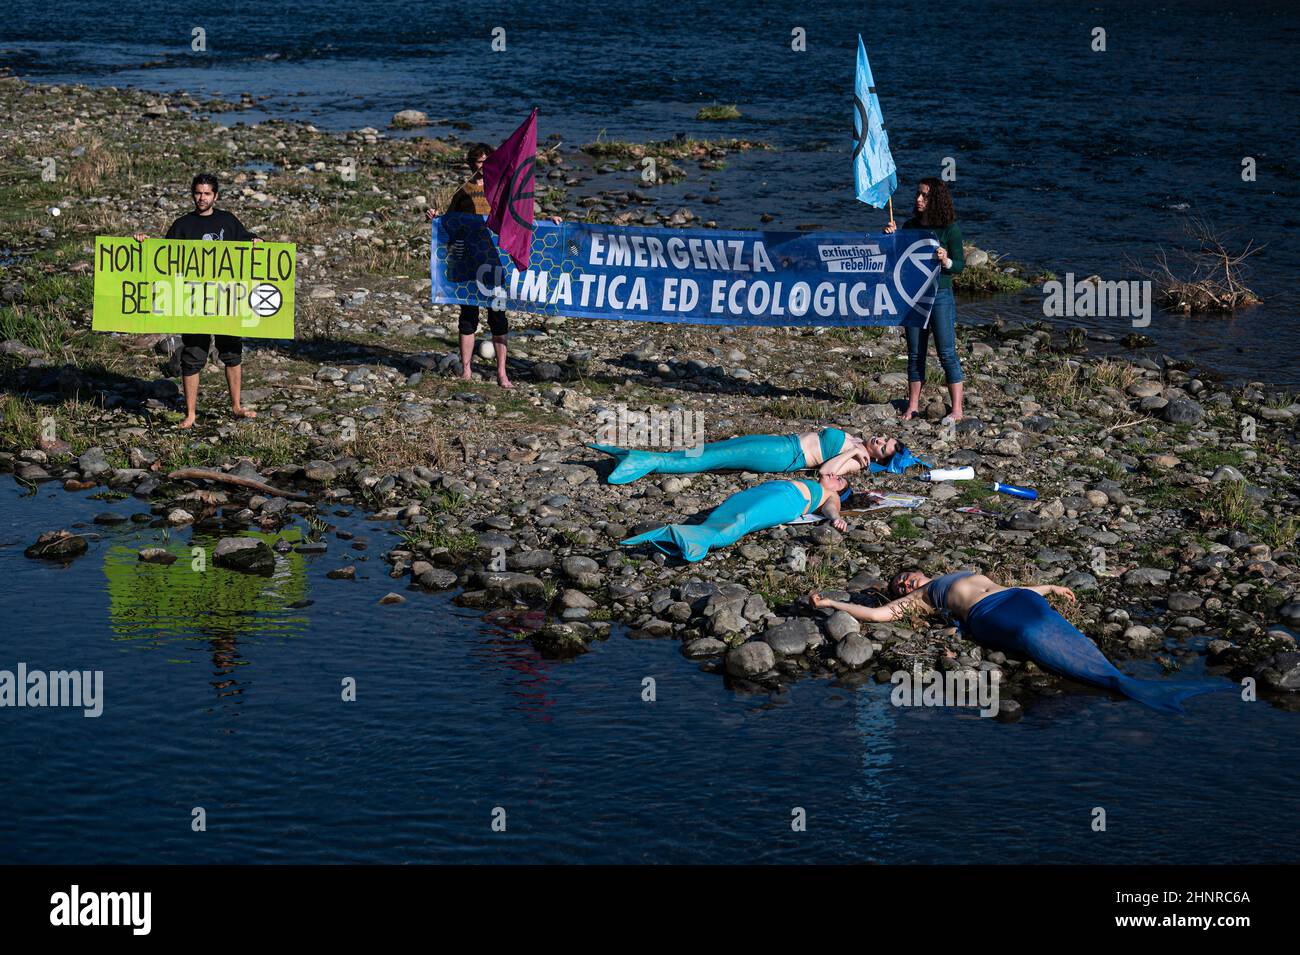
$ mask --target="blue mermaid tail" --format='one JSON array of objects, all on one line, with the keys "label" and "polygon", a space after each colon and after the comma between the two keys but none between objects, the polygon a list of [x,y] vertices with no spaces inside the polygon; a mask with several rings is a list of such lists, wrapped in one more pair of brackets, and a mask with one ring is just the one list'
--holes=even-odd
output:
[{"label": "blue mermaid tail", "polygon": [[1051,672],[1117,691],[1151,708],[1168,713],[1183,713],[1182,700],[1209,691],[1236,689],[1231,683],[1206,679],[1167,681],[1129,677],[1114,666],[1088,637],[1071,625],[1040,595],[1027,589],[1012,588],[985,597],[972,608],[962,629],[967,636],[988,648],[1031,659]]},{"label": "blue mermaid tail", "polygon": [[607,445],[591,444],[586,447],[613,456],[618,463],[607,479],[609,484],[625,484],[651,473],[679,474],[708,472],[718,470],[739,470],[763,473],[778,473],[801,469],[806,466],[803,452],[797,435],[749,435],[667,452],[660,452],[626,449]]},{"label": "blue mermaid tail", "polygon": [[[671,524],[621,541],[626,546],[649,542],[663,552],[693,562],[703,559],[711,549],[730,545],[746,534],[782,524],[801,516],[809,506],[807,500],[792,481],[769,481],[731,495],[713,510],[703,523],[696,525]],[[820,487],[815,482],[805,481],[813,493],[813,502],[821,499]]]}]

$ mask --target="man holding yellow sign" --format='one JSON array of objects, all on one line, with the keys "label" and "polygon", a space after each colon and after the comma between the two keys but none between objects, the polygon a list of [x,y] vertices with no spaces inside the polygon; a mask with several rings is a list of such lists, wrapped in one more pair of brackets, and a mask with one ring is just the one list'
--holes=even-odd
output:
[{"label": "man holding yellow sign", "polygon": [[220,184],[214,175],[198,174],[192,183],[193,210],[174,221],[162,241],[138,232],[132,239],[101,237],[96,238],[94,329],[138,333],[182,333],[181,373],[187,413],[178,427],[191,428],[195,422],[200,373],[205,365],[214,336],[219,357],[224,367],[235,417],[257,417],[241,405],[242,337],[293,338],[295,247],[288,243],[266,243],[248,231],[233,213],[215,208]]}]

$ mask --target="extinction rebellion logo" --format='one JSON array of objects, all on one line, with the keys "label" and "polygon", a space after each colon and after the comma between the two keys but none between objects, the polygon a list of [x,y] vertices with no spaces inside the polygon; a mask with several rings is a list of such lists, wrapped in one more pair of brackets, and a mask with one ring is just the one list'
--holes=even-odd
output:
[{"label": "extinction rebellion logo", "polygon": [[[933,251],[940,245],[936,239],[928,238],[915,242],[903,253],[899,256],[894,273],[894,283],[899,295],[910,309],[916,307],[918,303],[933,304],[935,284],[940,268]],[[924,283],[914,297],[908,295],[906,291],[908,287],[903,278],[905,267],[922,273],[925,277]]]},{"label": "extinction rebellion logo", "polygon": [[282,294],[279,288],[273,285],[264,283],[253,287],[250,292],[248,302],[252,311],[261,317],[270,317],[279,311],[282,303]]},{"label": "extinction rebellion logo", "polygon": [[859,245],[821,245],[817,246],[820,259],[830,272],[884,273],[886,266],[886,256],[882,253],[878,244],[866,243]]},{"label": "extinction rebellion logo", "polygon": [[522,218],[517,209],[520,203],[527,202],[526,210],[531,208],[534,195],[534,190],[524,191],[529,188],[535,163],[535,157],[528,157],[516,168],[510,182],[508,193],[510,197],[508,206],[511,217],[521,226],[526,229],[531,229],[533,225],[531,218]]}]

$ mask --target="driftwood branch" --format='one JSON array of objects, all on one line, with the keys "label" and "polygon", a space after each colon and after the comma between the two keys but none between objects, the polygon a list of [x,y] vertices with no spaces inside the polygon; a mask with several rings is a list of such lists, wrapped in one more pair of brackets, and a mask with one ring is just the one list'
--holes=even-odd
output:
[{"label": "driftwood branch", "polygon": [[200,468],[184,468],[169,473],[168,478],[174,480],[204,480],[233,485],[250,489],[274,496],[303,501],[308,496],[302,493],[282,490],[257,480],[225,473],[220,471]]}]

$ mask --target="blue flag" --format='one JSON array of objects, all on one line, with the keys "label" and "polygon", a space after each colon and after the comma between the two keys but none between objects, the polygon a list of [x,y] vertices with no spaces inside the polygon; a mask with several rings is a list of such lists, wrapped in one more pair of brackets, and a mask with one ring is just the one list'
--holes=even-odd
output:
[{"label": "blue flag", "polygon": [[883,208],[897,187],[896,167],[889,148],[888,136],[883,125],[883,116],[863,42],[859,34],[854,97],[854,125],[855,137],[853,163],[856,198],[876,208]]}]

